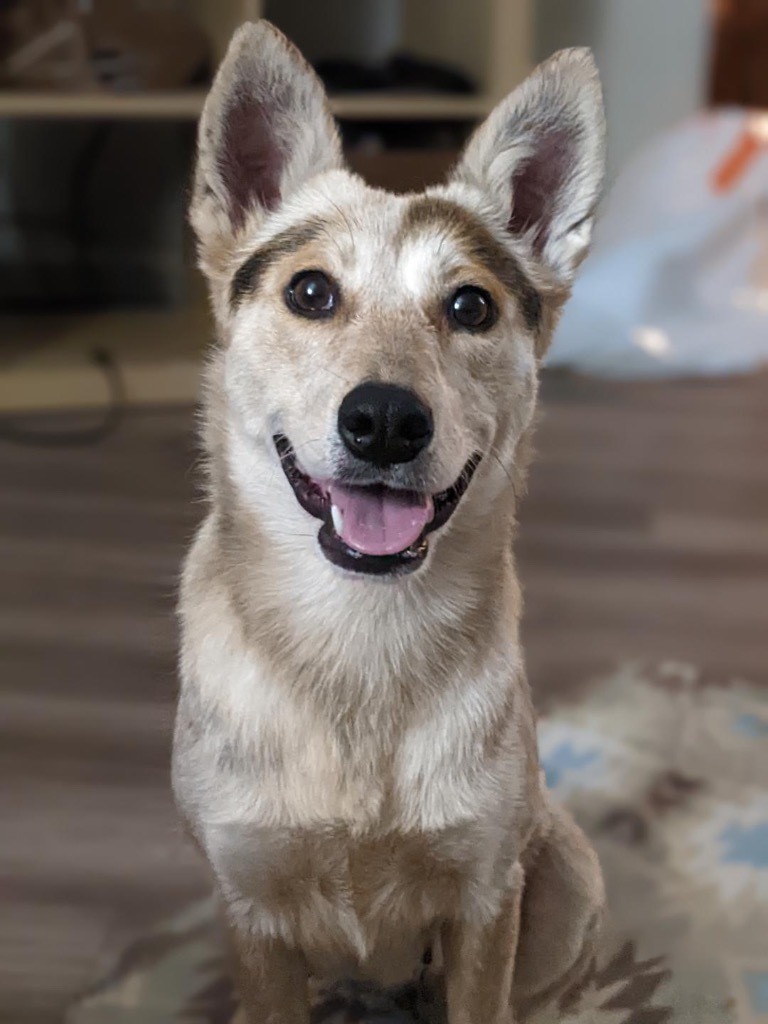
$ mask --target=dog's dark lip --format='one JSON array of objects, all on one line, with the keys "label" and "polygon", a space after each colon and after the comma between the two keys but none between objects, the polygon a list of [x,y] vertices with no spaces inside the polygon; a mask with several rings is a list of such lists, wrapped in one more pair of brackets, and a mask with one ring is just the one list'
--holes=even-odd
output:
[{"label": "dog's dark lip", "polygon": [[351,548],[338,535],[333,527],[329,495],[299,468],[293,447],[285,434],[277,434],[272,438],[284,472],[301,507],[323,523],[319,532],[319,542],[324,554],[334,564],[349,571],[375,576],[401,575],[414,571],[425,561],[428,551],[428,535],[446,524],[453,514],[467,489],[482,458],[481,453],[476,453],[469,459],[453,486],[433,496],[434,515],[417,540],[402,552],[390,555],[369,555]]},{"label": "dog's dark lip", "polygon": [[299,503],[303,509],[316,518],[324,520],[330,516],[330,501],[328,495],[309,477],[299,469],[293,448],[287,437],[282,434],[276,434],[273,439],[284,473],[290,484]]},{"label": "dog's dark lip", "polygon": [[333,564],[345,570],[371,576],[381,577],[407,574],[420,567],[426,558],[428,550],[428,542],[424,532],[414,544],[397,554],[375,556],[360,552],[346,544],[338,535],[330,521],[324,521],[319,531],[318,538],[321,549],[328,560]]}]

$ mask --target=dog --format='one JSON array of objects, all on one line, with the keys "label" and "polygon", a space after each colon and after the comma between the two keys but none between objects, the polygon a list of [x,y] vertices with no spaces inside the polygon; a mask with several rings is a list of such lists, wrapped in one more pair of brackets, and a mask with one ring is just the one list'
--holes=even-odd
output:
[{"label": "dog", "polygon": [[244,1018],[254,1024],[307,1024],[315,979],[392,987],[417,980],[427,957],[441,974],[448,1024],[510,1024],[568,993],[590,967],[605,896],[598,861],[582,832],[546,790],[538,760],[534,714],[519,639],[521,596],[512,549],[516,506],[523,488],[536,403],[538,370],[579,264],[587,250],[602,180],[604,123],[599,80],[589,50],[564,50],[542,65],[475,131],[446,184],[402,196],[369,187],[347,170],[322,84],[295,48],[264,21],[239,28],[211,88],[201,119],[190,214],[219,337],[206,372],[203,442],[207,458],[207,514],[187,557],[181,589],[181,688],[174,741],[173,786],[181,815],[212,871],[232,945]]}]

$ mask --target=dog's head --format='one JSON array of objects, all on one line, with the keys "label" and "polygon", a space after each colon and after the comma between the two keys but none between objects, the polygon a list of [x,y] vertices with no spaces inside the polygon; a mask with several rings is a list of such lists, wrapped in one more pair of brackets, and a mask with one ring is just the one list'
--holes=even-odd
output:
[{"label": "dog's head", "polygon": [[320,81],[299,54],[268,22],[241,27],[214,82],[202,119],[191,216],[220,334],[221,414],[229,477],[273,541],[311,531],[325,557],[347,571],[393,576],[420,566],[451,520],[488,524],[487,511],[508,486],[518,447],[532,420],[538,368],[578,264],[586,253],[603,171],[603,117],[599,80],[586,50],[563,51],[545,64],[495,109],[471,139],[448,183],[419,195],[397,196],[370,188],[344,168],[339,140]]}]

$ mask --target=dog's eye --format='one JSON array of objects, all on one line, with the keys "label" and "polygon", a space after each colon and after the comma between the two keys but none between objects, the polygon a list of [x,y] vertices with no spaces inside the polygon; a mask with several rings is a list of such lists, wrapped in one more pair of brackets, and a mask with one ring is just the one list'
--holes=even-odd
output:
[{"label": "dog's eye", "polygon": [[334,283],[323,273],[317,270],[308,270],[297,273],[290,282],[286,290],[286,301],[289,308],[294,312],[305,317],[316,318],[328,317],[333,313],[338,297],[338,292]]},{"label": "dog's eye", "polygon": [[457,325],[465,330],[476,331],[488,330],[496,320],[496,308],[489,294],[480,288],[472,286],[464,286],[454,293],[448,303],[448,316]]}]

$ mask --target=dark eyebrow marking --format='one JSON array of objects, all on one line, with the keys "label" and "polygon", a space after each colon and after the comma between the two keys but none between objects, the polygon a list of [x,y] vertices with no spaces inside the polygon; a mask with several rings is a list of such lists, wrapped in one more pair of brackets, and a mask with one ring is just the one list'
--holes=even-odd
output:
[{"label": "dark eyebrow marking", "polygon": [[418,197],[411,202],[406,210],[401,228],[401,242],[408,234],[428,226],[438,226],[448,229],[471,258],[481,264],[497,278],[505,289],[519,301],[526,325],[533,332],[541,325],[542,303],[539,293],[526,274],[516,257],[501,244],[481,221],[457,203],[438,197]]},{"label": "dark eyebrow marking", "polygon": [[243,295],[255,291],[261,278],[267,269],[279,259],[294,252],[315,239],[325,230],[325,225],[319,221],[310,221],[284,230],[267,241],[250,256],[238,269],[233,276],[230,287],[230,305],[235,308]]}]

